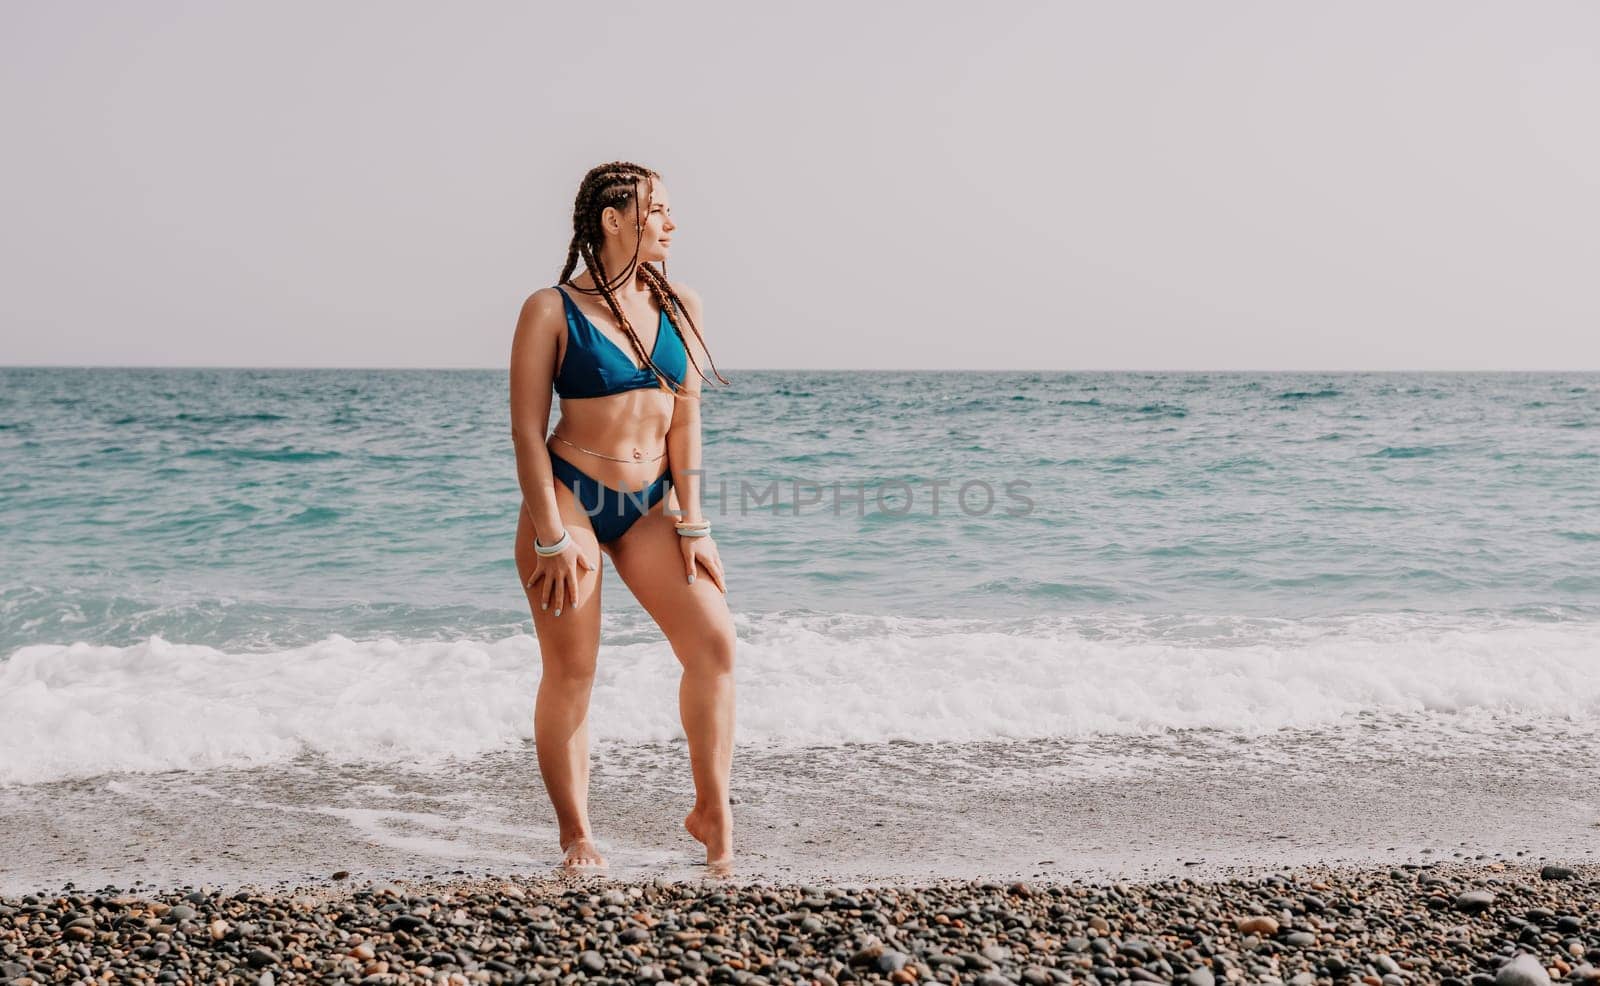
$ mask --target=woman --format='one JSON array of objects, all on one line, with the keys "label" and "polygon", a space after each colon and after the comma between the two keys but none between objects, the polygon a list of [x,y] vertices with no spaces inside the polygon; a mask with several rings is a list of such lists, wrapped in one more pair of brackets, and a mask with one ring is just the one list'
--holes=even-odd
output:
[{"label": "woman", "polygon": [[[535,708],[535,736],[540,769],[556,813],[564,867],[605,866],[588,821],[588,706],[600,644],[601,552],[609,556],[615,571],[662,630],[683,669],[678,701],[697,795],[684,827],[706,847],[707,865],[725,870],[732,859],[732,823],[729,788],[734,722],[734,626],[726,601],[723,568],[700,502],[700,367],[705,361],[722,384],[701,333],[701,302],[694,290],[666,280],[665,264],[675,226],[661,176],[638,165],[618,161],[589,171],[576,194],[571,245],[557,286],[534,291],[522,307],[511,352],[510,407],[522,506],[515,543],[516,562],[532,612],[543,667]],[[546,438],[552,390],[562,398],[557,432]],[[580,255],[587,269],[569,281]]]}]

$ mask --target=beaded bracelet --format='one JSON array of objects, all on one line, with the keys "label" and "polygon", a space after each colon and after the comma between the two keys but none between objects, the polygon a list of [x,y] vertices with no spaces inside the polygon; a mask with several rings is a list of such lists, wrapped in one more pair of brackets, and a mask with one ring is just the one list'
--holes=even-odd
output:
[{"label": "beaded bracelet", "polygon": [[564,530],[562,537],[550,545],[540,545],[536,538],[534,542],[535,551],[539,556],[552,557],[561,554],[570,542],[570,533]]}]

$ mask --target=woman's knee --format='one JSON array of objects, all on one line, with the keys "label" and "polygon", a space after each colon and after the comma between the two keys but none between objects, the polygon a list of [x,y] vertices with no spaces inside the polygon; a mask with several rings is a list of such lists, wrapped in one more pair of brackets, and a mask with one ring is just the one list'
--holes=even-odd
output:
[{"label": "woman's knee", "polygon": [[566,690],[587,690],[592,688],[596,674],[597,662],[592,658],[555,659],[547,657],[542,661],[541,685],[548,685]]},{"label": "woman's knee", "polygon": [[674,652],[685,669],[705,674],[730,675],[734,672],[737,639],[733,628],[730,624],[712,627],[681,644],[674,644]]}]

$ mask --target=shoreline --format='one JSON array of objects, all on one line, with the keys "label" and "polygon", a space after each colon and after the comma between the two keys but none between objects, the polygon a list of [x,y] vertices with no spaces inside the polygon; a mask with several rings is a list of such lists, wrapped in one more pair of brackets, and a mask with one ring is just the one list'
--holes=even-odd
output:
[{"label": "shoreline", "polygon": [[319,880],[268,888],[64,888],[61,893],[0,896],[0,982],[99,979],[268,984],[309,981],[495,983],[606,981],[764,984],[868,982],[1037,986],[1081,982],[1245,983],[1495,983],[1600,981],[1600,865],[1438,861],[1389,865],[1253,867],[1229,877],[1138,880],[923,880],[865,885],[749,879],[617,879],[603,872],[556,877],[479,875],[384,881]]},{"label": "shoreline", "polygon": [[[1259,737],[1200,734],[1000,743],[855,745],[828,749],[740,751],[732,780],[739,874],[789,883],[901,883],[946,879],[1106,880],[1209,879],[1286,866],[1372,867],[1430,862],[1595,863],[1600,845],[1600,815],[1581,779],[1600,771],[1600,747],[1550,730],[1495,729],[1474,742],[1357,722],[1337,733],[1288,732]],[[558,838],[531,748],[460,760],[445,771],[302,756],[287,764],[132,773],[0,788],[0,893],[51,892],[71,881],[78,887],[300,885],[343,870],[360,879],[551,872],[560,860]],[[695,795],[682,744],[598,746],[592,761],[590,817],[615,879],[694,879],[702,874],[703,849],[681,827]]]}]

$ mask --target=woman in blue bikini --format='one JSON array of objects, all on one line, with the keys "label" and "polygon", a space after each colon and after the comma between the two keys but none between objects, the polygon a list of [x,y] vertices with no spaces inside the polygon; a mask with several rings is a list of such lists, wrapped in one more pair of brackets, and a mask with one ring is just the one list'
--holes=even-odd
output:
[{"label": "woman in blue bikini", "polygon": [[[605,866],[588,821],[588,709],[600,639],[601,552],[659,627],[683,668],[679,699],[697,797],[684,827],[706,847],[707,865],[725,870],[732,859],[732,822],[729,789],[734,721],[734,625],[726,600],[723,568],[700,500],[700,367],[707,364],[716,380],[726,385],[704,345],[699,295],[664,275],[674,224],[661,176],[638,165],[618,161],[590,170],[575,197],[572,244],[557,286],[534,291],[522,307],[511,350],[510,407],[522,506],[515,543],[516,562],[533,615],[543,668],[536,701],[535,734],[540,769],[556,813],[564,867]],[[552,391],[562,399],[559,425],[547,438]],[[634,327],[654,327],[649,341]],[[580,257],[585,271],[571,278]]]}]

